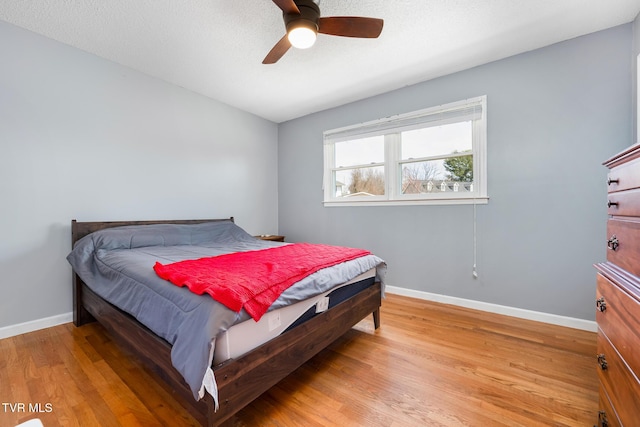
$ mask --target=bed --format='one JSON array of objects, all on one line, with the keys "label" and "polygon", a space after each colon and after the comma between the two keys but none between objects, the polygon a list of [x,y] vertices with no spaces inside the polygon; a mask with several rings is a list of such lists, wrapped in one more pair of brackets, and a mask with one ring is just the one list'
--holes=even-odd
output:
[{"label": "bed", "polygon": [[[93,283],[94,279],[83,267],[73,263],[73,302],[74,324],[78,326],[97,320],[122,344],[162,378],[176,397],[203,425],[218,426],[323,349],[368,315],[372,315],[376,330],[380,324],[379,311],[383,292],[384,262],[372,254],[373,258],[353,260],[359,270],[356,275],[352,265],[349,279],[345,281],[346,273],[332,274],[331,281],[342,283],[323,283],[321,289],[308,290],[308,283],[297,282],[291,289],[306,289],[292,300],[295,291],[285,291],[270,310],[257,323],[243,311],[237,314],[227,309],[222,317],[207,321],[217,333],[209,349],[207,370],[211,372],[215,393],[211,393],[205,377],[198,396],[192,380],[180,364],[175,364],[175,353],[184,354],[186,339],[175,336],[176,322],[165,322],[171,325],[158,327],[146,321],[145,314],[151,312],[144,304],[128,297],[123,305],[119,300],[108,302],[114,294],[136,295],[140,292],[118,291],[108,283],[102,288]],[[107,241],[118,249],[123,242],[130,242],[138,257],[145,262],[159,254],[150,254],[149,247],[163,255],[165,241],[156,245],[158,228],[166,241],[167,228],[183,233],[188,229],[192,236],[207,235],[201,230],[216,230],[215,243],[210,244],[215,255],[219,253],[218,240],[224,240],[224,244],[240,245],[240,252],[283,245],[254,238],[235,225],[233,218],[206,220],[84,222],[72,221],[72,244],[74,251],[88,240],[99,242]],[[166,285],[161,291],[180,292],[189,302],[181,312],[189,312],[196,302],[198,307],[218,304],[207,295],[195,295],[184,288]],[[178,255],[185,258],[198,258],[201,242],[191,246],[187,243],[182,250],[195,251],[193,255]],[[135,230],[135,237],[121,237],[124,230]],[[253,336],[256,340],[248,345],[243,338]],[[93,247],[95,254],[101,250]],[[119,257],[115,262],[120,265]]]}]

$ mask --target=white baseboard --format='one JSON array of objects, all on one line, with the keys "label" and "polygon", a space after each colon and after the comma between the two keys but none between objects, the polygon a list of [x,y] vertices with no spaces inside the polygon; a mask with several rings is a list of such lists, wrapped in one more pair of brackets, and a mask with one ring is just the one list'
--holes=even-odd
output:
[{"label": "white baseboard", "polygon": [[[453,305],[499,314],[530,320],[594,332],[598,331],[596,321],[591,321],[546,313],[466,299],[386,285],[385,292],[420,299]],[[0,339],[6,338],[55,326],[73,321],[73,312],[63,314],[0,328]]]},{"label": "white baseboard", "polygon": [[385,286],[386,293],[394,294],[463,307],[499,314],[556,325],[593,332],[597,332],[597,325],[595,321],[591,321],[552,314],[511,307],[449,296],[413,290],[391,286]]},{"label": "white baseboard", "polygon": [[73,312],[67,313],[50,317],[27,322],[0,328],[0,339],[6,338],[51,327],[66,323],[73,322]]}]

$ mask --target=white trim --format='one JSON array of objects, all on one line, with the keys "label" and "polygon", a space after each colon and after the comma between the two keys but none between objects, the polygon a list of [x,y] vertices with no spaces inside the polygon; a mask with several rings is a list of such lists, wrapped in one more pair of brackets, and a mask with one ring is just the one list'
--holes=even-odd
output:
[{"label": "white trim", "polygon": [[597,332],[597,325],[595,321],[591,321],[552,314],[489,303],[449,296],[408,289],[388,285],[384,288],[386,293],[394,294],[447,304],[514,317],[582,330],[593,332]]},{"label": "white trim", "polygon": [[387,133],[389,129],[406,130],[424,127],[426,123],[433,121],[439,124],[452,123],[460,121],[475,120],[482,116],[486,109],[486,95],[471,98],[431,107],[412,112],[404,113],[334,129],[323,131],[324,142],[331,144],[356,137],[364,137],[382,135]]},{"label": "white trim", "polygon": [[[529,320],[593,332],[597,332],[597,325],[595,321],[591,321],[512,307],[478,301],[438,294],[386,285],[385,292],[389,293],[468,308]],[[55,326],[73,321],[73,312],[63,314],[0,328],[0,339],[6,338]]]},{"label": "white trim", "polygon": [[14,325],[12,325],[0,328],[0,339],[2,339],[31,332],[71,322],[73,321],[73,312],[63,314],[35,320]]},{"label": "white trim", "polygon": [[350,206],[389,206],[412,205],[453,205],[472,204],[477,205],[484,204],[488,204],[489,198],[487,197],[476,197],[470,196],[465,198],[459,197],[455,198],[423,199],[393,200],[357,199],[363,201],[347,201],[349,200],[339,201],[323,202],[325,207]]}]

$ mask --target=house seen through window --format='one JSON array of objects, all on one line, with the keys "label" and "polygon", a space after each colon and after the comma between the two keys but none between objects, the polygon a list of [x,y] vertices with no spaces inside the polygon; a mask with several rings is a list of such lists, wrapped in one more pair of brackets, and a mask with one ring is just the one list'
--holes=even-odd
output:
[{"label": "house seen through window", "polygon": [[437,107],[325,132],[324,193],[324,205],[391,204],[462,203],[486,203],[486,97],[480,97]]}]

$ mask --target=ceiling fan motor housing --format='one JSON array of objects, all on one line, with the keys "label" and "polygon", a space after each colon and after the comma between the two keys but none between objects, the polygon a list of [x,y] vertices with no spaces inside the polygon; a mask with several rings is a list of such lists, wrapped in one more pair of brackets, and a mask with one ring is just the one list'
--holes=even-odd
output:
[{"label": "ceiling fan motor housing", "polygon": [[320,16],[320,10],[317,4],[311,0],[296,0],[295,2],[301,14],[289,13],[283,13],[284,21],[287,32],[296,27],[301,26],[307,27],[313,29],[317,34],[318,28],[318,24]]}]

